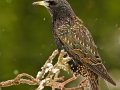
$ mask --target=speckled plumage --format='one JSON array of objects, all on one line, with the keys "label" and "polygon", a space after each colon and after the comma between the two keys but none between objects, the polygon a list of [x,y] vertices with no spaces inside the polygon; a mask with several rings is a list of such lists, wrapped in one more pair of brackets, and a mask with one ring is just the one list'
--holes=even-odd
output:
[{"label": "speckled plumage", "polygon": [[[64,24],[60,25],[59,27],[54,30],[56,32],[57,36],[58,39],[59,37],[58,43],[59,41],[58,47],[62,47],[68,54],[70,56],[74,59],[73,60],[67,63],[69,64],[72,71],[75,76],[81,75],[87,78],[90,83],[91,89],[92,90],[99,90],[98,79],[99,75],[100,76],[106,80],[114,85],[115,85],[115,83],[109,75],[106,70],[102,63],[101,59],[98,53],[97,48],[92,37],[90,33],[87,29],[83,24],[81,20],[77,17],[73,17],[74,21],[74,23],[70,24],[71,20],[69,20],[69,18],[65,20]],[[55,38],[56,40],[56,35]]]},{"label": "speckled plumage", "polygon": [[98,77],[101,77],[107,81],[114,85],[116,85],[116,84],[113,80],[109,75],[106,69],[102,63],[102,61],[98,53],[97,48],[91,35],[87,28],[83,25],[83,23],[75,14],[71,8],[71,7],[67,1],[65,0],[44,0],[44,2],[48,4],[43,5],[47,8],[51,15],[53,23],[53,33],[55,41],[56,44],[59,51],[63,49],[65,50],[70,57],[72,57],[72,60],[68,62],[69,65],[72,72],[73,72],[74,76],[78,76],[81,75],[84,77],[86,77],[90,84],[90,86],[91,90],[99,90]]}]

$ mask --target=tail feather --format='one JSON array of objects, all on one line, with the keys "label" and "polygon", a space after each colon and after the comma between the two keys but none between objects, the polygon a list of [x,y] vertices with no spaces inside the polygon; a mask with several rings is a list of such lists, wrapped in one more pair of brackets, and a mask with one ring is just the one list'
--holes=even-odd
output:
[{"label": "tail feather", "polygon": [[88,67],[97,74],[110,83],[116,86],[116,85],[115,81],[111,78],[109,74],[103,65],[104,64],[99,64],[95,65],[87,64]]}]

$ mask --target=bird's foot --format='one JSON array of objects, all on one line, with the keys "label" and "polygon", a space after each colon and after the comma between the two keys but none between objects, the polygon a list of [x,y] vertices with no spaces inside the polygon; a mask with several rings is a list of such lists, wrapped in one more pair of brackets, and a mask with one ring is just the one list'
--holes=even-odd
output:
[{"label": "bird's foot", "polygon": [[88,85],[86,83],[87,80],[85,79],[81,81],[79,85],[80,86],[84,87],[88,87]]},{"label": "bird's foot", "polygon": [[57,82],[55,83],[62,89],[60,90],[64,90],[64,86],[70,82],[76,79],[77,78],[73,77],[61,83]]}]

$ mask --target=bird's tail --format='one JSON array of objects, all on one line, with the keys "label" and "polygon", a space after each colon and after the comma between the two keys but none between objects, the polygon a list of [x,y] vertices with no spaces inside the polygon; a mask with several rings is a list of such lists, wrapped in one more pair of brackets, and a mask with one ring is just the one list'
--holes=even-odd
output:
[{"label": "bird's tail", "polygon": [[99,79],[97,74],[96,74],[92,71],[89,70],[88,73],[88,79],[90,87],[90,90],[100,90],[99,85],[98,79]]}]

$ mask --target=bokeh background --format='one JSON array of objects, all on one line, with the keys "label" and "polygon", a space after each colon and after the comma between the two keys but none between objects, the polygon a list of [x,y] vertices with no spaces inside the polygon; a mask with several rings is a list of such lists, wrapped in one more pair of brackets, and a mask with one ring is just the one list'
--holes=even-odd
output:
[{"label": "bokeh background", "polygon": [[[17,74],[23,73],[27,73],[33,75],[35,78],[38,71],[41,70],[42,65],[44,64],[47,59],[56,48],[55,44],[53,39],[51,22],[51,18],[48,12],[44,7],[40,6],[34,6],[31,4],[37,0],[0,0],[0,81],[4,81],[6,80],[15,78]],[[111,76],[116,80],[117,86],[115,87],[109,84],[110,88],[110,90],[120,90],[120,0],[68,0],[77,16],[79,16],[83,21],[85,25],[89,30],[93,36],[99,52],[103,61],[103,62]],[[4,90],[36,90],[34,89],[38,86],[21,85],[17,85],[19,86],[14,86],[3,88],[1,89]],[[108,90],[107,87],[103,81],[101,79],[100,84],[101,90]],[[68,84],[68,88],[70,86],[77,86],[80,80],[77,80],[72,83]],[[73,75],[66,73],[66,77],[70,77]],[[49,86],[48,88],[45,88],[45,90],[50,90]]]}]

